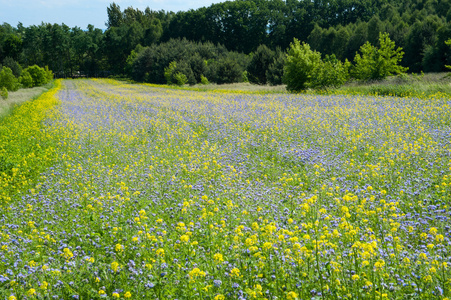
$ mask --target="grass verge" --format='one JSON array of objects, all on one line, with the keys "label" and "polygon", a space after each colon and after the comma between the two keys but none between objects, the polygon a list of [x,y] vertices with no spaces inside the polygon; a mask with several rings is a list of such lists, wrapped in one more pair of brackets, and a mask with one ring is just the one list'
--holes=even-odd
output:
[{"label": "grass verge", "polygon": [[[58,102],[54,96],[60,86],[60,81],[56,81],[53,88],[44,93],[33,101],[29,101],[17,107],[8,115],[4,115],[0,122],[0,207],[2,207],[10,201],[12,195],[29,187],[37,178],[42,170],[50,164],[55,156],[55,152],[51,136],[44,129],[43,121],[54,113],[53,109]],[[12,101],[17,98],[12,97]]]},{"label": "grass verge", "polygon": [[49,83],[45,85],[38,87],[21,89],[13,92],[9,91],[9,95],[7,99],[0,99],[0,120],[12,112],[15,107],[27,101],[35,99],[48,90],[53,87],[53,83]]}]

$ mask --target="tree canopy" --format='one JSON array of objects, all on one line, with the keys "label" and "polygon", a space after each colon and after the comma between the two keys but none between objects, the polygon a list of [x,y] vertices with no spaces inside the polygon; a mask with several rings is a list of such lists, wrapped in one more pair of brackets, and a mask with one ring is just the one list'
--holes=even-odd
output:
[{"label": "tree canopy", "polygon": [[[113,2],[106,9],[105,31],[90,25],[84,29],[77,27],[71,28],[64,24],[43,24],[24,27],[20,22],[16,28],[6,23],[0,25],[0,64],[12,66],[11,59],[24,68],[34,65],[47,66],[58,76],[94,76],[125,75],[144,79],[143,74],[131,74],[134,60],[139,58],[135,49],[154,48],[159,45],[185,39],[192,42],[222,47],[229,53],[241,53],[248,56],[249,66],[243,64],[245,60],[233,63],[224,61],[222,65],[217,61],[209,65],[209,70],[223,70],[228,78],[236,78],[238,69],[247,69],[251,81],[264,84],[269,81],[280,82],[284,52],[295,38],[310,45],[311,49],[336,58],[340,61],[353,61],[363,45],[368,42],[375,47],[379,47],[379,33],[388,33],[392,42],[403,49],[404,55],[398,64],[412,72],[435,72],[447,70],[446,65],[451,65],[451,48],[444,43],[451,38],[451,0],[403,0],[392,2],[376,0],[286,0],[237,0],[218,3],[194,10],[176,12],[156,11],[149,8],[142,10],[131,7],[122,8]],[[189,64],[195,80],[200,82],[200,75],[207,76],[199,58],[204,59],[204,53],[198,53]],[[156,82],[164,81],[164,74],[150,78],[157,78]],[[185,63],[177,63],[178,68],[186,68]],[[235,69],[234,76],[230,76],[230,68]],[[189,74],[184,74],[193,82]],[[220,72],[212,72],[217,76]]]}]

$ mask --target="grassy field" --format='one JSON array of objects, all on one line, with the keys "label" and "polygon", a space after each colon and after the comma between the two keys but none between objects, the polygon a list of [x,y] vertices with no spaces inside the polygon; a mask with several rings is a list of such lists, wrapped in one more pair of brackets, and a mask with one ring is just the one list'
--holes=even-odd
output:
[{"label": "grassy field", "polygon": [[390,77],[384,80],[373,82],[367,82],[363,83],[359,82],[351,82],[339,88],[330,90],[330,92],[335,93],[371,95],[393,96],[410,97],[427,97],[438,93],[442,93],[451,96],[451,76],[447,73],[430,73],[422,75],[407,75]]},{"label": "grassy field", "polygon": [[45,86],[31,88],[27,89],[21,89],[17,91],[13,92],[9,91],[9,97],[6,99],[0,99],[0,119],[9,114],[14,107],[39,96],[44,92],[48,90],[52,86],[49,84]]},{"label": "grassy field", "polygon": [[[336,88],[329,88],[321,90],[308,90],[303,92],[303,94],[317,94],[322,95],[326,94],[365,95],[393,96],[402,97],[428,97],[438,93],[442,93],[451,96],[451,76],[448,76],[449,73],[428,73],[426,74],[407,74],[400,76],[393,76],[383,80],[368,82],[351,81],[340,87]],[[193,86],[186,85],[182,87],[158,85],[150,85],[152,86],[185,90],[214,92],[239,92],[253,94],[260,94],[287,93],[286,86],[282,85],[273,86],[269,85],[258,85],[247,83],[234,83],[232,84],[224,84],[220,85],[214,84],[210,84],[204,85],[200,84]]]},{"label": "grassy field", "polygon": [[64,80],[55,88],[33,101],[22,105],[0,123],[0,208],[2,212],[0,238],[0,299],[391,299],[449,299],[451,295],[451,229],[449,225],[451,193],[451,109],[449,98],[438,96],[421,98],[336,95],[261,93],[211,91],[207,92],[132,84],[111,80]]}]

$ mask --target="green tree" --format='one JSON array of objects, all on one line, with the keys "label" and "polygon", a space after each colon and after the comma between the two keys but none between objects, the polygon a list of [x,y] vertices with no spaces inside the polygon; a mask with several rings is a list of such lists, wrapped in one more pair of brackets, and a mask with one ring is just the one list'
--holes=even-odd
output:
[{"label": "green tree", "polygon": [[22,69],[22,68],[17,61],[10,57],[6,57],[3,61],[3,66],[5,67],[9,67],[12,71],[15,77],[19,77],[21,75]]},{"label": "green tree", "polygon": [[173,83],[173,76],[177,67],[177,63],[174,61],[170,63],[169,66],[164,69],[164,75],[166,79],[167,84],[169,84],[169,85]]},{"label": "green tree", "polygon": [[347,60],[343,63],[336,58],[334,54],[330,56],[326,55],[326,58],[312,70],[311,80],[307,85],[312,88],[316,88],[337,87],[342,85],[349,80],[349,69],[351,65],[349,61]]},{"label": "green tree", "polygon": [[356,79],[363,80],[369,80],[373,79],[376,80],[383,79],[391,75],[403,73],[409,69],[399,65],[404,54],[401,48],[396,48],[395,43],[391,41],[387,33],[380,33],[379,40],[380,48],[375,47],[368,42],[361,46],[360,50],[361,54],[357,53],[354,60],[355,64],[353,71],[353,74]]},{"label": "green tree", "polygon": [[[445,44],[448,46],[451,46],[451,39],[450,39],[446,41],[445,40]],[[451,66],[450,65],[446,65],[444,66],[448,69],[451,69]]]},{"label": "green tree", "polygon": [[282,84],[283,74],[285,61],[286,59],[286,54],[279,49],[281,48],[277,48],[276,50],[276,54],[274,58],[272,63],[269,66],[267,71],[266,72],[266,77],[270,85],[278,85]]},{"label": "green tree", "polygon": [[0,88],[5,88],[9,91],[15,91],[19,89],[19,84],[18,80],[14,75],[11,69],[7,67],[3,67],[0,72]]},{"label": "green tree", "polygon": [[21,83],[24,88],[29,88],[33,87],[33,79],[30,74],[27,70],[24,70],[19,78],[19,82]]},{"label": "green tree", "polygon": [[[47,68],[42,68],[36,65],[33,65],[23,70],[23,75],[24,73],[26,77],[28,73],[31,77],[33,82],[32,86],[40,86],[45,84],[49,82],[53,77],[53,73]],[[24,78],[21,80],[26,80],[28,83],[28,78]]]},{"label": "green tree", "polygon": [[106,24],[104,24],[108,26],[108,29],[112,27],[119,27],[123,22],[123,15],[121,11],[120,6],[113,2],[107,9],[108,20]]},{"label": "green tree", "polygon": [[252,58],[247,68],[249,82],[257,84],[267,84],[267,78],[266,74],[269,68],[269,66],[274,60],[275,53],[265,45],[260,45],[257,49],[253,54]]},{"label": "green tree", "polygon": [[284,72],[283,81],[287,86],[287,90],[292,91],[300,91],[307,88],[312,76],[312,71],[321,64],[321,54],[316,51],[312,51],[309,45],[306,43],[301,44],[299,40],[295,39],[291,44],[287,54],[287,58],[284,67]]}]

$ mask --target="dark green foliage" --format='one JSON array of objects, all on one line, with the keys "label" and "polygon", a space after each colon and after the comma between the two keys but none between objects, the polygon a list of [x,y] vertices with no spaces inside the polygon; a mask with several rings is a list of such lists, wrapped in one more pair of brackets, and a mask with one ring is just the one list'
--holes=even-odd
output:
[{"label": "dark green foliage", "polygon": [[[24,68],[31,65],[47,66],[59,77],[124,75],[156,83],[165,83],[164,69],[172,61],[186,61],[194,77],[185,72],[189,82],[200,82],[202,74],[212,81],[218,82],[218,70],[226,70],[225,66],[231,68],[226,73],[230,75],[240,69],[247,70],[249,81],[260,84],[280,82],[282,70],[275,70],[282,60],[270,57],[278,47],[286,50],[293,38],[308,42],[312,49],[327,55],[334,55],[340,60],[353,60],[360,47],[367,42],[377,47],[379,33],[388,32],[393,41],[406,51],[401,64],[412,72],[445,70],[445,65],[451,65],[451,51],[443,42],[451,38],[451,0],[418,0],[382,1],[376,0],[326,1],[294,0],[287,1],[275,0],[235,0],[214,4],[194,10],[175,12],[154,11],[147,7],[144,11],[130,7],[123,9],[113,1],[107,8],[106,32],[89,24],[86,30],[65,25],[43,23],[26,27],[19,23],[17,29],[6,23],[0,24],[0,63],[8,56]],[[136,51],[138,46],[151,47],[152,57],[141,57],[141,51]],[[189,45],[190,49],[182,49],[171,41],[182,41],[186,39],[196,46]],[[20,76],[18,69],[10,64],[4,64],[12,69],[16,77]],[[251,54],[252,62],[238,53]],[[228,59],[236,59],[237,66],[227,62]],[[143,62],[140,66],[134,63],[139,60]],[[241,71],[240,80],[245,79]],[[182,50],[177,55],[175,49]],[[172,54],[164,54],[167,49]]]},{"label": "dark green foliage", "polygon": [[4,56],[13,58],[14,60],[18,60],[21,52],[22,50],[22,39],[18,36],[14,34],[10,34],[3,43],[3,46]]},{"label": "dark green foliage", "polygon": [[254,53],[253,52],[252,58],[247,68],[249,82],[257,84],[267,84],[267,78],[266,74],[269,68],[270,64],[272,64],[275,56],[275,52],[270,49],[265,45],[260,45]]},{"label": "dark green foliage", "polygon": [[277,49],[276,50],[276,54],[272,62],[269,66],[267,71],[266,72],[266,77],[269,84],[274,85],[278,85],[282,84],[284,66],[286,58],[286,54],[280,50],[280,48],[279,48]]},{"label": "dark green foliage", "polygon": [[19,77],[21,75],[22,69],[22,68],[17,61],[16,61],[11,57],[6,57],[3,61],[3,66],[11,69],[15,77]]},{"label": "dark green foliage", "polygon": [[185,75],[189,84],[195,84],[201,82],[201,75],[206,76],[210,81],[218,83],[224,83],[237,82],[241,81],[241,75],[248,63],[248,58],[243,54],[229,52],[221,46],[215,46],[210,43],[198,43],[190,42],[185,39],[174,39],[167,42],[156,45],[151,45],[140,52],[134,60],[132,66],[132,75],[134,80],[156,83],[166,83],[165,70],[169,67],[170,63],[175,62],[176,66],[171,76],[171,82],[176,73],[180,73]]}]

